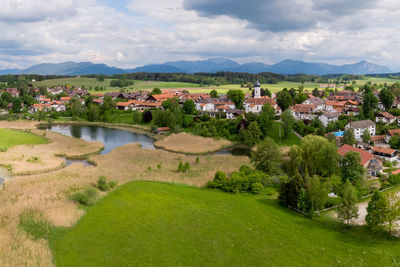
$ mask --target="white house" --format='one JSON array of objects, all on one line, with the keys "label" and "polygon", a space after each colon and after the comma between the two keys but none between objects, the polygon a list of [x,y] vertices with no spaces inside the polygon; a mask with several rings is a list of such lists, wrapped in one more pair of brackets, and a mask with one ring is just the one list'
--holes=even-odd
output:
[{"label": "white house", "polygon": [[347,130],[351,128],[352,130],[353,128],[354,134],[356,139],[360,139],[362,136],[365,130],[368,130],[371,136],[375,136],[376,130],[376,126],[374,122],[370,120],[361,120],[363,121],[359,121],[351,122],[345,126],[346,131]]},{"label": "white house", "polygon": [[396,117],[393,115],[387,112],[382,112],[376,116],[376,122],[382,122],[386,124],[390,124],[396,121]]},{"label": "white house", "polygon": [[340,114],[337,112],[331,112],[329,113],[325,113],[321,114],[318,118],[326,128],[329,123],[338,121],[338,118]]}]

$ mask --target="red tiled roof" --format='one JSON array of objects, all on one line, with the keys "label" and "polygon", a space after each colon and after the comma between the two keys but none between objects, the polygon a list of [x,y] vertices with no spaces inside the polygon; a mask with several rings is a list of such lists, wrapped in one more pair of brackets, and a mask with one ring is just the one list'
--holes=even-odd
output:
[{"label": "red tiled roof", "polygon": [[130,101],[126,101],[128,102],[119,102],[118,101],[117,106],[125,107],[130,105],[131,104],[133,103]]},{"label": "red tiled roof", "polygon": [[396,150],[395,149],[385,148],[377,146],[373,146],[375,147],[372,147],[372,150],[379,153],[382,153],[390,155],[396,152]]},{"label": "red tiled roof", "polygon": [[361,163],[363,166],[372,159],[374,158],[374,155],[364,150],[357,148],[351,146],[347,144],[344,145],[338,149],[338,154],[342,156],[343,158],[348,152],[352,151],[355,152],[360,153],[361,159]]},{"label": "red tiled roof", "polygon": [[391,129],[393,130],[388,130],[388,132],[390,136],[394,136],[396,134],[400,135],[400,129]]},{"label": "red tiled roof", "polygon": [[391,174],[395,175],[400,174],[400,169],[396,169],[398,170],[393,171]]},{"label": "red tiled roof", "polygon": [[377,135],[375,136],[371,136],[370,140],[373,142],[376,141],[380,140],[384,140],[385,138],[385,136],[383,135]]}]

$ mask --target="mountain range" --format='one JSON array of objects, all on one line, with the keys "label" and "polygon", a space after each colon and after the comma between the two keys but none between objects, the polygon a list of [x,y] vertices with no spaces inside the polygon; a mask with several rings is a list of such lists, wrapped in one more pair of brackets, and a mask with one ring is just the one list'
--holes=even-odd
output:
[{"label": "mountain range", "polygon": [[29,74],[52,75],[71,75],[104,74],[109,75],[116,74],[142,72],[157,73],[197,73],[201,72],[208,73],[214,73],[219,71],[242,72],[252,73],[269,72],[284,74],[298,74],[296,73],[321,75],[330,74],[373,74],[388,73],[392,72],[389,68],[366,61],[362,61],[352,64],[348,64],[339,66],[330,64],[314,62],[308,62],[293,60],[284,60],[276,64],[271,65],[258,62],[253,62],[241,64],[229,59],[223,58],[212,58],[212,59],[193,61],[171,61],[160,64],[152,64],[130,69],[124,69],[110,66],[103,64],[96,64],[89,62],[78,62],[46,63],[31,66],[24,69],[8,69],[0,70],[0,75],[13,74]]}]

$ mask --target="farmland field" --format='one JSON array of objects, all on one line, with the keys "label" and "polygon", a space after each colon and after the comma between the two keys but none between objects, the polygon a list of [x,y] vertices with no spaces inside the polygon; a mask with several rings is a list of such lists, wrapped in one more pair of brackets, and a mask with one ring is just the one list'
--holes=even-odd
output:
[{"label": "farmland field", "polygon": [[61,228],[51,234],[50,242],[56,266],[193,266],[197,265],[208,266],[303,266],[381,266],[396,265],[400,264],[399,251],[400,246],[396,238],[390,239],[377,233],[371,233],[364,227],[354,227],[346,229],[340,224],[325,218],[311,220],[278,205],[276,200],[270,199],[264,195],[237,195],[179,185],[149,182],[131,182],[117,189],[92,207],[88,208],[86,215],[72,228]]},{"label": "farmland field", "polygon": [[[156,87],[163,89],[185,89],[191,92],[208,93],[213,89],[215,89],[220,93],[225,93],[229,90],[234,89],[240,89],[247,93],[250,91],[246,88],[241,88],[240,84],[233,84],[217,86],[201,86],[198,84],[193,83],[175,82],[144,81],[135,80],[133,85],[127,86],[126,90],[130,91],[151,90]],[[91,92],[97,92],[93,89],[97,86],[104,87],[108,91],[118,91],[122,88],[110,87],[110,83],[111,79],[106,79],[103,83],[94,78],[62,78],[64,79],[43,80],[45,81],[35,82],[35,86],[44,86],[48,87],[60,85],[60,86],[69,85],[77,87],[83,86]],[[285,88],[297,88],[302,84],[300,83],[284,81],[276,84],[261,84],[262,88],[267,88],[272,92],[277,92]],[[356,80],[356,87],[358,87],[369,82],[378,84],[400,82],[400,79],[366,77],[364,80]],[[315,88],[320,88],[320,84],[308,82],[303,84],[305,90],[306,89],[311,90]]]},{"label": "farmland field", "polygon": [[2,147],[9,148],[13,146],[27,144],[25,145],[34,144],[45,144],[47,143],[47,139],[43,137],[27,132],[22,131],[18,131],[7,129],[0,128],[0,147]]}]

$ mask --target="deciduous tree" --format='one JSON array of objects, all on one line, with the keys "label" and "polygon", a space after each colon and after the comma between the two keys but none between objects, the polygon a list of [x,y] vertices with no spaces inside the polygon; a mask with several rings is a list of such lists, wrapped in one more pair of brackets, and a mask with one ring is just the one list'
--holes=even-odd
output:
[{"label": "deciduous tree", "polygon": [[357,194],[355,188],[354,188],[349,180],[346,180],[342,187],[341,194],[342,204],[337,207],[337,214],[338,218],[344,222],[348,225],[349,225],[351,220],[354,219],[358,218],[359,214],[358,213],[357,198]]}]

